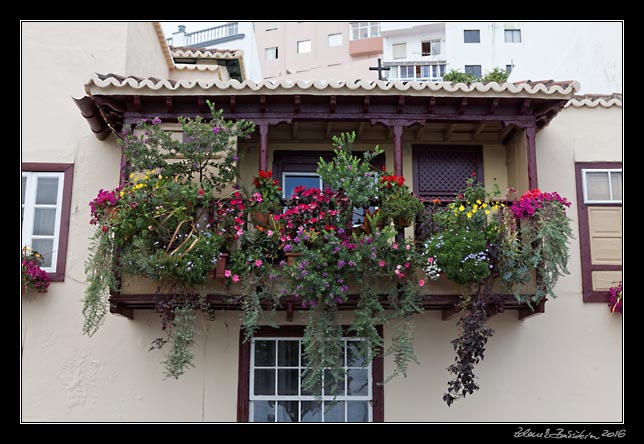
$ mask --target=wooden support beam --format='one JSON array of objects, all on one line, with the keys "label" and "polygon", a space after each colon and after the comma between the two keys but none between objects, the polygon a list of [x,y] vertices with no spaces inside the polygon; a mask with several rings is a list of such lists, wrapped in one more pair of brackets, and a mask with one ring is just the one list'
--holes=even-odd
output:
[{"label": "wooden support beam", "polygon": [[527,127],[526,130],[526,144],[527,156],[528,178],[528,185],[530,189],[538,188],[537,163],[536,152],[536,142],[535,138],[536,134],[536,127]]},{"label": "wooden support beam", "polygon": [[523,100],[519,113],[521,115],[525,115],[528,110],[530,106],[531,100],[526,98],[526,99]]},{"label": "wooden support beam", "polygon": [[235,113],[236,111],[236,97],[234,96],[230,96],[229,100],[230,110],[231,113]]},{"label": "wooden support beam", "polygon": [[498,106],[499,102],[499,100],[500,99],[497,98],[493,99],[489,112],[490,115],[494,115]]},{"label": "wooden support beam", "polygon": [[260,95],[259,98],[259,106],[261,114],[266,112],[266,96],[264,95]]},{"label": "wooden support beam", "polygon": [[200,96],[197,98],[197,102],[199,113],[204,114],[202,113],[206,113],[206,106],[204,97]]},{"label": "wooden support beam", "polygon": [[260,134],[260,147],[259,166],[259,170],[264,171],[268,171],[268,131],[269,127],[268,124],[259,124]]},{"label": "wooden support beam", "polygon": [[299,95],[295,95],[294,98],[294,113],[299,113],[301,110],[301,96]]},{"label": "wooden support beam", "polygon": [[436,104],[436,100],[435,97],[430,97],[428,103],[427,108],[427,112],[430,113],[430,114],[434,112],[434,108]]},{"label": "wooden support beam", "polygon": [[300,124],[300,122],[294,122],[292,128],[292,137],[293,139],[297,139],[299,134]]},{"label": "wooden support beam", "polygon": [[515,129],[513,125],[509,125],[504,128],[499,137],[502,142],[503,145],[507,145],[507,144],[513,135],[512,131]]},{"label": "wooden support beam", "polygon": [[402,146],[403,126],[393,126],[394,144],[394,174],[401,176],[403,175],[403,167],[402,158],[403,160],[402,151]]},{"label": "wooden support beam", "polygon": [[398,114],[402,113],[405,103],[405,97],[403,96],[399,96],[397,105],[396,110]]},{"label": "wooden support beam", "polygon": [[133,102],[135,110],[140,113],[142,112],[141,96],[134,96],[133,98]]},{"label": "wooden support beam", "polygon": [[363,108],[363,112],[368,114],[370,101],[370,96],[366,96],[364,97]]},{"label": "wooden support beam", "polygon": [[110,304],[110,313],[119,315],[127,318],[131,320],[135,319],[134,318],[133,312],[134,312],[132,308],[127,308],[114,304]]},{"label": "wooden support beam", "polygon": [[461,100],[458,111],[458,114],[464,114],[465,108],[467,106],[468,102],[468,98],[464,97]]},{"label": "wooden support beam", "polygon": [[165,100],[166,108],[169,113],[173,113],[174,111],[174,107],[173,98],[171,97],[166,97]]},{"label": "wooden support beam", "polygon": [[456,123],[450,123],[445,133],[444,134],[444,140],[445,142],[449,141],[452,136],[453,132],[454,132],[456,127]]},{"label": "wooden support beam", "polygon": [[330,96],[329,109],[331,113],[335,113],[337,104],[336,97],[337,96]]},{"label": "wooden support beam", "polygon": [[425,131],[427,125],[421,124],[417,130],[415,136],[416,140],[420,140]]},{"label": "wooden support beam", "polygon": [[486,125],[486,123],[484,122],[480,122],[482,123],[479,123],[473,132],[472,135],[471,139],[474,141],[478,139],[479,136],[482,132]]},{"label": "wooden support beam", "polygon": [[533,316],[537,314],[541,314],[545,313],[545,305],[546,299],[541,300],[534,309],[534,310],[528,307],[522,307],[518,309],[518,319],[523,320],[529,317]]},{"label": "wooden support beam", "polygon": [[445,308],[441,309],[441,317],[442,321],[446,321],[456,314],[460,312],[462,308],[458,305],[456,304],[448,308]]},{"label": "wooden support beam", "polygon": [[387,136],[387,140],[392,140],[393,138],[393,134],[394,132],[393,127],[389,127],[388,130]]}]

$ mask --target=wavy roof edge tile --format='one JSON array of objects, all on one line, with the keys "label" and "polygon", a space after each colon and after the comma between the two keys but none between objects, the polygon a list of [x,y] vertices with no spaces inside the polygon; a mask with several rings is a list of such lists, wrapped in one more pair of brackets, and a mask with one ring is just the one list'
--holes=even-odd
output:
[{"label": "wavy roof edge tile", "polygon": [[170,51],[173,57],[189,57],[215,59],[237,59],[243,57],[244,51],[239,49],[235,50],[221,49],[196,48],[182,47],[170,47]]},{"label": "wavy roof edge tile", "polygon": [[595,107],[608,108],[614,107],[623,108],[623,95],[620,93],[612,93],[614,94],[606,95],[593,94],[577,95],[573,96],[565,106],[566,107],[583,108],[581,107],[597,108]]},{"label": "wavy roof edge tile", "polygon": [[219,80],[172,80],[96,73],[85,85],[88,94],[166,94],[170,91],[181,92],[186,95],[196,95],[204,93],[212,94],[212,90],[230,91],[237,95],[262,93],[285,94],[312,94],[332,95],[336,94],[355,95],[370,93],[379,93],[383,95],[399,94],[404,93],[408,95],[425,95],[429,92],[435,95],[453,96],[462,93],[472,96],[526,97],[570,99],[580,88],[578,81],[546,82],[495,83],[497,82],[467,84],[463,83],[436,82],[369,81],[361,80],[351,81],[319,80],[263,80],[259,82],[248,80],[241,82],[234,80],[223,81]]}]

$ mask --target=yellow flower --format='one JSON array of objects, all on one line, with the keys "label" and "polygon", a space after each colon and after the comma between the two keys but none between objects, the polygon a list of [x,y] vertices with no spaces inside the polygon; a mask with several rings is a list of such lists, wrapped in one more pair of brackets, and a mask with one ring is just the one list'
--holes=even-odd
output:
[{"label": "yellow flower", "polygon": [[474,207],[471,212],[473,213],[471,214],[475,214],[477,211],[476,207],[475,209]]},{"label": "yellow flower", "polygon": [[497,210],[498,208],[498,204],[496,204],[492,206],[493,211],[494,210]]},{"label": "yellow flower", "polygon": [[480,199],[477,199],[476,203],[480,205],[482,203]]},{"label": "yellow flower", "polygon": [[469,218],[473,217],[472,216],[472,213],[470,212],[469,212],[465,215]]},{"label": "yellow flower", "polygon": [[130,173],[129,177],[131,180],[134,176],[134,173]]},{"label": "yellow flower", "polygon": [[124,191],[120,191],[120,197],[122,197],[126,194],[125,193]]},{"label": "yellow flower", "polygon": [[459,208],[459,212],[460,210],[461,212],[465,210],[465,208],[462,204]]},{"label": "yellow flower", "polygon": [[505,207],[505,204],[502,203],[500,204],[502,208]]},{"label": "yellow flower", "polygon": [[474,211],[475,210],[478,208],[478,204],[474,204],[473,207]]},{"label": "yellow flower", "polygon": [[481,206],[481,208],[486,208],[487,207],[487,203],[483,203]]},{"label": "yellow flower", "polygon": [[163,179],[163,177],[160,173],[158,177],[159,179]]},{"label": "yellow flower", "polygon": [[490,210],[487,210],[486,208],[485,213],[487,215],[491,214],[490,213]]}]

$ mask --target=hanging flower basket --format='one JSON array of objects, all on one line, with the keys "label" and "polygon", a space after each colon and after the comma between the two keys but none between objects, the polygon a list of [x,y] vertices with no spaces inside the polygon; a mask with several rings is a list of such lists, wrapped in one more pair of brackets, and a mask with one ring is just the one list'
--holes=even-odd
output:
[{"label": "hanging flower basket", "polygon": [[393,219],[395,227],[399,230],[402,229],[406,228],[412,225],[412,222],[410,218],[404,217],[397,217]]},{"label": "hanging flower basket", "polygon": [[289,266],[295,265],[298,261],[302,254],[298,252],[288,252],[284,255],[286,255],[287,262]]}]

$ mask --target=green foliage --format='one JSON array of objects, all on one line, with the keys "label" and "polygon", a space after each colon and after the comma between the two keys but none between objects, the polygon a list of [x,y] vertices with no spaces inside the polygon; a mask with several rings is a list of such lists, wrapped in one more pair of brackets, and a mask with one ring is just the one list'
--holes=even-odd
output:
[{"label": "green foliage", "polygon": [[452,69],[443,76],[443,81],[447,82],[458,83],[464,83],[469,84],[474,82],[478,79],[472,74],[463,72],[456,70]]},{"label": "green foliage", "polygon": [[510,73],[508,71],[495,67],[494,69],[479,79],[480,82],[495,82],[500,84],[506,82],[508,78]]},{"label": "green foliage", "polygon": [[189,305],[177,307],[174,311],[174,320],[169,340],[171,347],[167,356],[163,362],[166,377],[172,377],[176,379],[183,374],[184,374],[188,367],[194,367],[193,361],[194,355],[192,350],[194,343],[194,337],[195,333],[194,326],[194,322],[195,318],[193,308]]},{"label": "green foliage", "polygon": [[113,268],[113,255],[114,239],[112,234],[98,229],[90,242],[89,257],[85,265],[85,269],[89,284],[86,289],[83,301],[83,307],[82,311],[84,318],[83,329],[83,333],[89,336],[93,336],[104,321],[107,310],[107,301],[110,289],[116,289],[117,285]]}]

